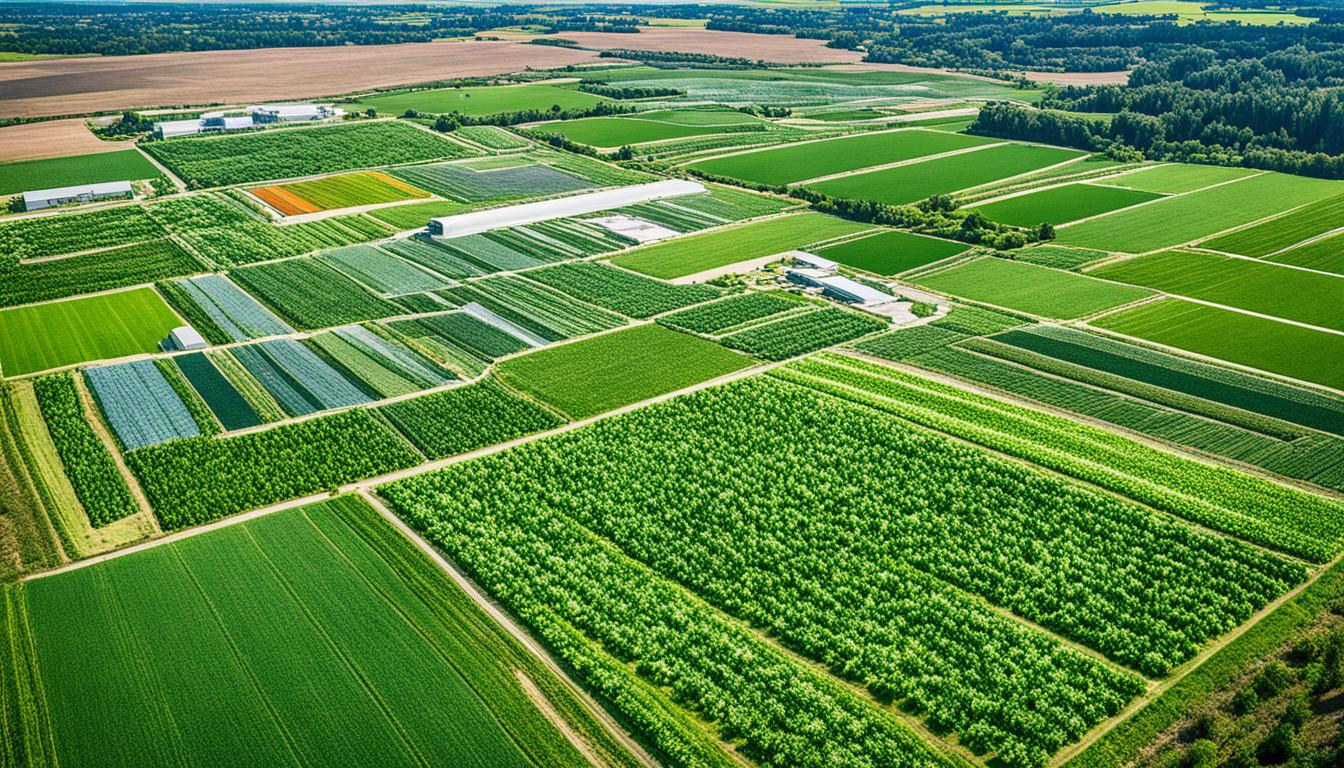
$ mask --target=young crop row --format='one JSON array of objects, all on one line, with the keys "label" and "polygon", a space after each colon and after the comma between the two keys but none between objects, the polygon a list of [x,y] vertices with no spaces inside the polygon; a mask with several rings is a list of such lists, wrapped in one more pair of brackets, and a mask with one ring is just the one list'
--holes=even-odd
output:
[{"label": "young crop row", "polygon": [[413,466],[422,460],[419,454],[368,410],[359,409],[226,438],[196,438],[159,444],[128,453],[125,457],[165,529],[173,530],[328,489],[362,478]]},{"label": "young crop row", "polygon": [[713,334],[751,321],[765,318],[797,308],[804,304],[784,293],[756,291],[715,301],[668,315],[659,319],[664,325],[702,334]]},{"label": "young crop row", "polygon": [[231,272],[230,276],[265,301],[300,329],[315,329],[358,322],[398,314],[396,306],[372,294],[320,260],[312,258],[300,258],[241,268]]},{"label": "young crop row", "polygon": [[479,126],[461,126],[454,132],[456,136],[463,138],[490,149],[514,149],[528,147],[530,142],[515,135],[500,127],[487,125]]},{"label": "young crop row", "polygon": [[589,188],[594,186],[586,180],[542,164],[525,164],[510,168],[475,170],[460,164],[434,164],[398,168],[390,171],[395,177],[442,196],[470,202],[494,202],[516,198],[549,196]]},{"label": "young crop row", "polygon": [[0,223],[0,267],[9,267],[16,261],[56,256],[146,241],[163,237],[168,233],[139,206],[120,206],[82,213],[19,219]]},{"label": "young crop row", "polygon": [[496,271],[494,267],[480,264],[461,251],[430,237],[421,235],[393,241],[382,246],[384,250],[415,263],[433,270],[439,274],[456,279],[480,276]]},{"label": "young crop row", "polygon": [[[182,295],[174,304],[178,309],[193,308],[195,314],[204,316],[206,328],[213,327],[220,338],[216,344],[290,333],[294,330],[223,275],[204,275],[167,283],[169,295],[179,290]],[[193,322],[200,331],[200,326]]]},{"label": "young crop row", "polygon": [[625,319],[611,312],[578,302],[564,294],[516,276],[509,275],[491,278],[439,292],[439,295],[460,304],[477,303],[506,319],[547,340],[554,341],[626,325]]},{"label": "young crop row", "polygon": [[131,450],[177,438],[195,437],[201,433],[191,413],[153,360],[140,360],[116,365],[86,368],[85,377],[106,419],[124,450]]},{"label": "young crop row", "polygon": [[399,321],[393,325],[396,330],[416,338],[432,338],[440,342],[464,348],[488,361],[507,355],[523,351],[530,348],[528,344],[517,337],[466,312],[452,312],[421,317],[411,320]]},{"label": "young crop row", "polygon": [[198,352],[174,357],[172,361],[192,387],[198,394],[225,430],[235,430],[259,425],[261,420],[257,413],[226,377],[217,369],[203,353]]},{"label": "young crop row", "polygon": [[390,296],[431,291],[449,287],[452,282],[372,246],[356,245],[321,253],[316,257],[384,296]]},{"label": "young crop row", "polygon": [[297,416],[323,410],[370,402],[372,398],[359,387],[300,342],[290,339],[277,339],[234,348],[229,351],[265,388],[290,415]]},{"label": "young crop row", "polygon": [[367,242],[389,236],[395,232],[392,228],[364,214],[348,214],[318,220],[283,226],[278,226],[256,221],[248,221],[230,226],[188,231],[181,234],[181,238],[198,254],[218,264],[228,266],[305,254],[320,250]]},{"label": "young crop row", "polygon": [[1145,446],[1119,434],[910,375],[888,367],[839,356],[798,364],[797,369],[827,391],[851,396],[915,422],[1070,475],[1170,513],[1247,540],[1316,561],[1326,561],[1344,543],[1344,504],[1220,467],[1208,465]]},{"label": "young crop row", "polygon": [[543,407],[510,392],[491,378],[481,382],[382,406],[378,410],[419,449],[430,459],[444,458],[560,426],[565,420]]},{"label": "young crop row", "polygon": [[604,265],[586,262],[555,265],[527,272],[527,278],[546,285],[584,301],[635,318],[645,318],[716,298],[722,295],[722,291],[712,286],[691,284],[675,285]]},{"label": "young crop row", "polygon": [[[391,343],[358,326],[351,326],[312,337],[306,342],[380,399],[407,394],[448,381],[450,377],[438,371],[406,349],[392,347]],[[396,358],[385,354],[383,344],[399,353]],[[411,365],[403,367],[403,354]],[[376,339],[380,346],[374,346],[368,337]],[[355,332],[363,332],[366,337]]]},{"label": "young crop row", "polygon": [[250,189],[253,195],[274,207],[283,215],[292,215],[357,206],[370,205],[430,197],[430,193],[384,173],[373,171],[363,171]]},{"label": "young crop row", "polygon": [[861,336],[886,329],[888,324],[874,316],[832,307],[770,322],[730,334],[720,339],[724,345],[771,360],[782,360],[855,339]]},{"label": "young crop row", "polygon": [[146,150],[193,188],[199,188],[296,177],[353,169],[465,156],[471,152],[462,145],[401,123],[380,122],[291,130],[279,130],[204,139],[190,138],[156,142],[146,145]]},{"label": "young crop row", "polygon": [[63,373],[40,377],[33,382],[42,415],[71,483],[92,524],[102,526],[137,512],[138,508],[110,453],[94,432],[83,407],[74,381],[70,374]]},{"label": "young crop row", "polygon": [[[680,704],[718,720],[720,708],[706,710],[691,681],[707,674],[725,682],[712,699],[753,720],[754,707],[792,709],[792,717],[760,721],[755,732],[733,731],[755,749],[797,743],[803,718],[784,689],[760,696],[735,674],[756,655],[702,649],[687,617],[715,620],[716,612],[687,611],[677,583],[717,608],[766,631],[790,649],[867,688],[880,700],[909,700],[935,731],[954,731],[959,742],[1015,766],[1037,765],[1143,690],[1142,682],[990,610],[962,588],[1034,618],[1075,617],[1066,634],[1131,638],[1138,648],[1162,647],[1165,625],[1173,616],[1192,620],[1191,635],[1205,641],[1305,576],[1301,567],[1236,542],[1203,534],[1132,504],[1089,491],[821,393],[770,379],[753,378],[683,396],[579,430],[379,489],[402,513],[535,629],[566,620],[583,636],[551,641],[559,652],[609,653],[632,664],[624,674],[671,688]],[[665,645],[654,623],[668,614],[655,606],[673,606],[681,619]],[[777,764],[809,763],[803,755],[766,753]],[[824,738],[847,741],[838,731],[821,728],[806,732]],[[632,583],[659,593],[646,601],[630,591]],[[646,649],[660,660],[644,665]]]},{"label": "young crop row", "polygon": [[0,267],[0,306],[10,306],[54,299],[150,282],[163,278],[199,272],[202,268],[199,262],[171,240],[162,239],[75,256],[22,264],[8,268]]}]

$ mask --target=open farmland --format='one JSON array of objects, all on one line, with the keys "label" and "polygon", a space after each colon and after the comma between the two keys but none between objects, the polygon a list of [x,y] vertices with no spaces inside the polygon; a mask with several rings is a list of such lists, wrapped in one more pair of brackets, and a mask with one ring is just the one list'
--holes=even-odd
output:
[{"label": "open farmland", "polygon": [[1266,261],[1320,270],[1344,276],[1344,232],[1321,238],[1273,255],[1265,257]]},{"label": "open farmland", "polygon": [[901,231],[891,230],[851,240],[835,245],[817,249],[817,254],[854,268],[881,275],[890,276],[952,256],[967,250],[966,244]]},{"label": "open farmland", "polygon": [[1087,271],[1091,275],[1151,288],[1168,293],[1247,310],[1344,332],[1344,281],[1337,277],[1248,260],[1197,252],[1169,251],[1105,264]]},{"label": "open farmland", "polygon": [[1218,186],[1168,198],[1130,210],[1122,210],[1062,229],[1058,236],[1059,243],[1116,252],[1142,253],[1183,244],[1249,222],[1339,194],[1342,186],[1337,182],[1273,173],[1262,173]]},{"label": "open farmland", "polygon": [[1155,194],[1181,194],[1255,175],[1255,171],[1242,168],[1172,163],[1140,169],[1136,171],[1101,180],[1099,184]]},{"label": "open farmland", "polygon": [[751,360],[711,342],[654,325],[647,325],[601,335],[510,359],[497,368],[503,382],[553,406],[573,419],[584,418],[724,375],[751,365]]},{"label": "open farmland", "polygon": [[429,193],[381,172],[357,172],[307,181],[251,189],[252,194],[284,215],[292,215],[358,206],[394,202],[429,197]]},{"label": "open farmland", "polygon": [[244,287],[256,294],[280,315],[290,320],[296,328],[313,329],[399,314],[396,307],[371,293],[323,262],[313,258],[304,258],[264,264],[235,270],[229,275]]},{"label": "open farmland", "polygon": [[1082,153],[1075,150],[1035,145],[1010,144],[989,147],[971,152],[880,170],[859,173],[807,185],[812,190],[840,198],[872,200],[895,205],[915,202],[936,194],[946,194],[1047,167],[1081,157]]},{"label": "open farmland", "polygon": [[599,753],[613,749],[602,732],[562,684],[486,618],[450,580],[361,500],[347,496],[4,591],[9,639],[24,651],[5,657],[6,678],[22,674],[39,692],[16,717],[22,731],[34,734],[49,758],[67,765],[95,765],[113,754],[133,765],[209,760],[221,754],[246,754],[275,766],[318,762],[405,765],[517,766],[586,764],[583,756],[530,700],[527,685],[543,689],[571,728],[594,740]]},{"label": "open farmland", "polygon": [[773,127],[770,123],[746,114],[726,111],[652,111],[630,116],[614,117],[590,117],[576,120],[546,123],[535,126],[533,130],[546,134],[557,133],[574,142],[600,148],[608,148],[695,136],[728,133],[763,131]]},{"label": "open farmland", "polygon": [[357,103],[359,108],[373,108],[382,114],[399,116],[408,110],[424,113],[447,113],[454,112],[470,115],[483,115],[530,110],[548,111],[557,104],[561,109],[579,109],[591,107],[608,99],[580,91],[573,85],[542,84],[535,84],[482,87],[462,87],[387,93],[363,98]]},{"label": "open farmland", "polygon": [[769,185],[782,185],[886,163],[891,163],[993,143],[993,140],[959,134],[920,130],[906,130],[857,135],[730,155],[692,163],[687,167],[709,174]]},{"label": "open farmland", "polygon": [[974,206],[970,208],[992,220],[1015,226],[1030,227],[1045,223],[1058,225],[1158,199],[1160,195],[1132,190],[1078,183],[1065,185]]},{"label": "open farmland", "polygon": [[352,169],[466,156],[473,153],[463,145],[401,123],[376,122],[370,123],[265,131],[256,133],[199,138],[180,138],[146,144],[146,150],[192,187],[199,188],[306,176]]},{"label": "open farmland", "polygon": [[25,161],[0,164],[0,196],[32,190],[115,181],[149,179],[162,173],[143,155],[132,148],[113,152],[102,152],[90,155]]},{"label": "open farmland", "polygon": [[1277,218],[1203,242],[1200,247],[1230,253],[1255,257],[1263,257],[1340,227],[1344,216],[1344,194],[1333,198],[1308,205]]},{"label": "open farmland", "polygon": [[802,247],[870,229],[872,226],[812,212],[775,218],[663,242],[635,249],[611,259],[616,265],[657,277],[667,279],[685,276]]},{"label": "open farmland", "polygon": [[920,284],[938,291],[989,304],[1045,317],[1068,319],[1090,314],[1141,299],[1152,294],[1148,290],[1118,284],[1029,264],[994,258],[984,258],[916,278]]},{"label": "open farmland", "polygon": [[143,287],[131,290],[0,310],[0,374],[10,377],[83,362],[156,351],[161,340],[181,322],[152,288]]},{"label": "open farmland", "polygon": [[1344,354],[1344,335],[1314,330],[1220,308],[1173,299],[1165,299],[1091,320],[1092,325],[1160,344],[1339,389],[1344,389],[1344,369],[1338,364]]}]

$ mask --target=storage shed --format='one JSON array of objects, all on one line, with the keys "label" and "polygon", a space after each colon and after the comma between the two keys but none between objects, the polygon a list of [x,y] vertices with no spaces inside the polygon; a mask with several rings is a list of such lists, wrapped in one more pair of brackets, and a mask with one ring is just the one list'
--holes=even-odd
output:
[{"label": "storage shed", "polygon": [[457,237],[496,229],[609,210],[641,202],[703,192],[705,188],[699,183],[682,180],[665,180],[554,199],[431,219],[428,227],[429,235],[436,237]]},{"label": "storage shed", "polygon": [[869,304],[879,304],[896,301],[897,297],[846,277],[840,276],[828,276],[817,281],[821,284],[823,295],[846,303]]},{"label": "storage shed", "polygon": [[205,339],[193,328],[189,326],[180,326],[172,330],[162,345],[168,350],[197,350],[206,348],[208,345]]},{"label": "storage shed", "polygon": [[133,189],[129,180],[56,188],[24,192],[22,196],[25,210],[33,211],[67,204],[133,196]]}]

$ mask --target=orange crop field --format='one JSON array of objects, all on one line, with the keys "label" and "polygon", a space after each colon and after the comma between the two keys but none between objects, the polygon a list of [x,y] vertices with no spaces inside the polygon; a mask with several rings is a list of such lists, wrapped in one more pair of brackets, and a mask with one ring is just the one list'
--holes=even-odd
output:
[{"label": "orange crop field", "polygon": [[251,189],[252,194],[285,216],[289,216],[359,206],[395,202],[429,197],[430,193],[401,180],[378,171],[364,171]]}]

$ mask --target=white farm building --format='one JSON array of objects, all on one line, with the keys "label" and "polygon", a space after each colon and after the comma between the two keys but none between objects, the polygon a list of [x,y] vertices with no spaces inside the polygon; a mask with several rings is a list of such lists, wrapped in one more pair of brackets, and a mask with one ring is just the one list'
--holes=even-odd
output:
[{"label": "white farm building", "polygon": [[205,112],[200,118],[185,120],[157,122],[155,129],[161,138],[198,134],[206,132],[239,130],[269,124],[322,120],[344,114],[343,110],[327,104],[302,104],[252,105],[241,111],[247,114],[228,114],[224,111]]},{"label": "white farm building", "polygon": [[208,345],[205,339],[193,328],[189,326],[180,326],[172,330],[167,338],[161,344],[167,350],[194,350],[205,349]]},{"label": "white farm building", "polygon": [[129,180],[56,188],[24,192],[22,196],[25,211],[33,211],[68,204],[134,196],[133,189]]},{"label": "white farm building", "polygon": [[431,236],[438,237],[454,237],[478,233],[505,227],[524,225],[559,218],[610,210],[642,202],[704,192],[705,188],[699,183],[682,180],[665,180],[555,199],[430,219],[428,228]]}]

